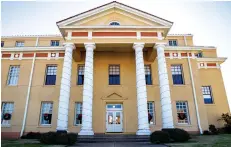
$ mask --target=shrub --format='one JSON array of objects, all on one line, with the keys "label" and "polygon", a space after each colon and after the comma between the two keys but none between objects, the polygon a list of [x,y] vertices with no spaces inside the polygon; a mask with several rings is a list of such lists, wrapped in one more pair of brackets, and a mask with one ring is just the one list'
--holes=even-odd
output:
[{"label": "shrub", "polygon": [[203,135],[211,135],[211,132],[207,131],[209,130],[204,130],[203,133]]},{"label": "shrub", "polygon": [[219,118],[218,121],[222,121],[225,122],[224,128],[225,132],[226,133],[230,133],[231,135],[231,114],[227,113],[222,113],[220,120]]},{"label": "shrub", "polygon": [[169,134],[167,132],[161,131],[157,131],[153,132],[150,136],[150,142],[153,143],[168,143],[170,140]]},{"label": "shrub", "polygon": [[170,138],[171,139],[175,142],[185,142],[189,140],[190,138],[191,140],[191,138],[188,132],[182,129],[176,128],[165,128],[167,129],[162,129],[162,131],[167,132],[169,134]]},{"label": "shrub", "polygon": [[41,137],[40,142],[44,144],[53,144],[68,145],[73,145],[77,140],[77,134],[72,133],[60,132],[47,132],[49,133],[45,133],[41,135]]},{"label": "shrub", "polygon": [[216,127],[214,126],[216,125],[209,125],[209,130],[213,135],[217,135],[218,133],[218,131]]},{"label": "shrub", "polygon": [[40,139],[41,137],[41,133],[39,132],[31,132],[27,133],[27,134],[22,136],[21,138],[24,139]]}]

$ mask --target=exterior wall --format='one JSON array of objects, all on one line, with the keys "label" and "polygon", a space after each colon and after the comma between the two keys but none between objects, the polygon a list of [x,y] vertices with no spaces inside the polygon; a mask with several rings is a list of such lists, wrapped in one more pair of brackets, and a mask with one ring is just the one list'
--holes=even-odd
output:
[{"label": "exterior wall", "polygon": [[[123,128],[125,133],[133,133],[137,131],[137,107],[135,73],[135,56],[134,51],[130,52],[100,52],[94,51],[94,86],[93,109],[93,129],[95,133],[104,133],[106,129],[105,118],[106,120],[106,110],[105,108],[107,103],[123,103]],[[34,72],[28,110],[28,114],[26,123],[25,132],[38,132],[56,131],[60,83],[63,63],[63,59],[55,60],[49,60],[37,59],[35,62]],[[203,129],[208,129],[208,124],[214,124],[220,126],[216,120],[217,120],[221,113],[229,111],[228,105],[221,73],[220,69],[198,69],[197,62],[195,59],[191,59],[193,74],[195,82],[198,103],[201,122]],[[175,126],[190,131],[198,132],[198,127],[196,115],[188,64],[187,59],[170,59],[166,59],[169,76],[172,102],[173,114]],[[6,128],[2,127],[3,134],[9,132],[16,133],[20,132],[21,128],[25,105],[26,95],[27,91],[32,60],[2,60],[2,102],[9,101],[14,102],[14,111],[12,117],[11,127]],[[80,132],[80,126],[74,126],[75,102],[82,102],[82,96],[83,86],[77,84],[77,66],[85,63],[85,52],[82,52],[82,60],[76,63],[73,59],[72,70],[71,97],[70,97],[68,130],[72,132]],[[151,131],[158,130],[162,128],[161,115],[161,111],[159,86],[157,60],[150,62],[145,61],[145,64],[151,64],[152,78],[153,85],[147,85],[147,91],[148,101],[153,101],[155,106],[155,125],[150,125]],[[188,101],[190,121],[189,125],[177,125],[176,101],[179,101]],[[42,126],[39,124],[40,120],[41,101],[48,101],[53,102],[52,126]],[[172,64],[182,64],[185,85],[177,86],[172,84],[171,67]],[[108,85],[108,66],[111,64],[120,64],[120,81],[121,85]],[[45,71],[47,64],[57,64],[57,70],[56,85],[50,86],[44,85]],[[17,86],[7,86],[6,83],[10,64],[11,65],[20,65],[20,74],[18,84]],[[201,89],[201,85],[211,85],[213,89],[213,96],[215,104],[207,105],[204,104]],[[218,77],[215,79],[212,77]]]}]

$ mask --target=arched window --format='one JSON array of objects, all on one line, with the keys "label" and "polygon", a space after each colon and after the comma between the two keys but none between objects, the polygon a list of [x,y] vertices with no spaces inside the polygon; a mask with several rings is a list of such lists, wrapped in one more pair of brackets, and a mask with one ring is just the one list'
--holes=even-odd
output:
[{"label": "arched window", "polygon": [[109,25],[117,26],[121,24],[120,23],[115,21],[112,21],[112,23],[111,21]]}]

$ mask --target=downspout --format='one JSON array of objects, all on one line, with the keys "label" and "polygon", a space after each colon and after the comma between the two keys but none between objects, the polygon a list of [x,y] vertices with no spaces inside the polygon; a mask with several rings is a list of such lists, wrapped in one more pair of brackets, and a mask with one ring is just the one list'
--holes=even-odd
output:
[{"label": "downspout", "polygon": [[[192,70],[191,61],[189,57],[189,56],[187,57],[189,69],[191,82],[192,86],[193,96],[196,112],[196,114],[198,126],[200,133],[201,134],[203,134],[203,131],[201,127],[200,118],[198,106],[197,100],[197,96],[196,93],[194,80]],[[185,35],[184,38],[185,44],[187,47],[187,41]]]},{"label": "downspout", "polygon": [[22,136],[25,128],[25,126],[27,115],[28,107],[30,96],[31,87],[33,74],[34,69],[34,65],[35,61],[36,53],[34,53],[32,64],[30,76],[29,81],[27,94],[25,107],[23,120],[22,127],[20,134],[20,138]]}]

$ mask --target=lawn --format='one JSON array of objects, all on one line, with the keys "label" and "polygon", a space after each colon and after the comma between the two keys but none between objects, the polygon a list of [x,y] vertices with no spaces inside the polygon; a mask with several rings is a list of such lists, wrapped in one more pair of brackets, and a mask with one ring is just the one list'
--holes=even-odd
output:
[{"label": "lawn", "polygon": [[231,134],[221,134],[219,135],[209,135],[205,136],[207,135],[199,136],[192,136],[192,138],[189,142],[185,143],[174,143],[166,144],[172,147],[231,147]]}]

